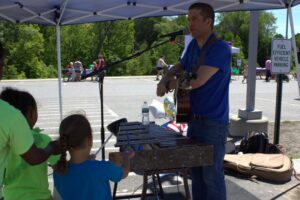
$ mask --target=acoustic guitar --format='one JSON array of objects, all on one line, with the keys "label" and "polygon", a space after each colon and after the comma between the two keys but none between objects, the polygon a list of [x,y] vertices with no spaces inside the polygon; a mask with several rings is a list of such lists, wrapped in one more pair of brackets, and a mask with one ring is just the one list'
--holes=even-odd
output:
[{"label": "acoustic guitar", "polygon": [[190,83],[190,75],[184,72],[179,74],[176,77],[177,83],[176,88],[174,92],[174,100],[176,108],[176,123],[187,123],[190,119],[190,92],[191,90],[189,89]]}]

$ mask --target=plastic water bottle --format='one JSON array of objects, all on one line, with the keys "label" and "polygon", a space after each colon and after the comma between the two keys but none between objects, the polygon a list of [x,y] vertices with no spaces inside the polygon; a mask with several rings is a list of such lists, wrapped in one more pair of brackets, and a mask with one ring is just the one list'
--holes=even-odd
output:
[{"label": "plastic water bottle", "polygon": [[150,122],[149,115],[149,107],[146,101],[145,100],[142,106],[142,124],[145,125],[149,125],[149,120]]}]

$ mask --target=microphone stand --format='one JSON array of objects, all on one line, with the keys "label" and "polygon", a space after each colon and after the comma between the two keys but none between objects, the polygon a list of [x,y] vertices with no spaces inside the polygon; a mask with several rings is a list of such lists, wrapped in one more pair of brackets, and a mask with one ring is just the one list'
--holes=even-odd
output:
[{"label": "microphone stand", "polygon": [[103,88],[104,79],[107,69],[108,69],[116,65],[128,60],[135,58],[152,49],[157,47],[174,40],[175,38],[175,36],[171,36],[170,39],[161,42],[153,46],[149,47],[146,49],[136,53],[130,56],[115,62],[111,63],[111,64],[100,69],[92,72],[88,74],[84,75],[81,76],[81,80],[85,79],[92,76],[98,76],[99,78],[99,88],[100,98],[101,118],[101,148],[103,149],[102,152],[102,160],[105,160],[105,146],[104,148],[105,142],[105,138],[104,119],[104,114],[103,105],[104,107]]},{"label": "microphone stand", "polygon": [[[104,69],[102,72],[98,74],[99,91],[100,97],[101,116],[101,145],[103,145],[104,145],[105,136],[104,121],[104,108],[103,87],[104,79],[106,71]],[[106,159],[105,158],[105,151],[104,146],[103,147],[102,156],[102,160]]]}]

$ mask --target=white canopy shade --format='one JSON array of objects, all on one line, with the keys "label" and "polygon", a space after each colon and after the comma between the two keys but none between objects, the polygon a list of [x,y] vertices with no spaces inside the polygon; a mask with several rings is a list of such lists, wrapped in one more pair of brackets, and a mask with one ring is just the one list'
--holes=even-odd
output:
[{"label": "white canopy shade", "polygon": [[[132,19],[148,17],[184,15],[187,13],[189,5],[195,2],[208,2],[205,0],[198,1],[194,0],[113,0],[21,0],[17,1],[11,0],[0,0],[0,19],[8,20],[17,23],[31,23],[47,25],[64,25],[85,23],[101,21],[106,21],[128,19]],[[279,9],[291,7],[300,4],[300,0],[211,0],[209,2],[217,12],[256,10]]]}]

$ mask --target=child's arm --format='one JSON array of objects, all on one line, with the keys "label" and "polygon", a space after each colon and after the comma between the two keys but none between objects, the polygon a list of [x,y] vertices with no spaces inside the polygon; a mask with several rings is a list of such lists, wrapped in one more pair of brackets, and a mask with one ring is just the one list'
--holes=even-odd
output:
[{"label": "child's arm", "polygon": [[121,168],[122,166],[123,170],[123,178],[127,177],[130,169],[130,161],[131,159],[134,155],[135,154],[134,151],[133,151],[129,149],[128,149],[123,152],[123,157],[122,161],[123,160]]},{"label": "child's arm", "polygon": [[[45,148],[51,142],[51,138],[47,135],[41,132],[43,130],[41,129],[37,127],[37,128],[32,129],[32,133],[34,138],[35,144],[40,148]],[[58,155],[52,155],[47,159],[48,163],[50,163],[51,166],[54,166],[60,158],[60,154]]]}]

